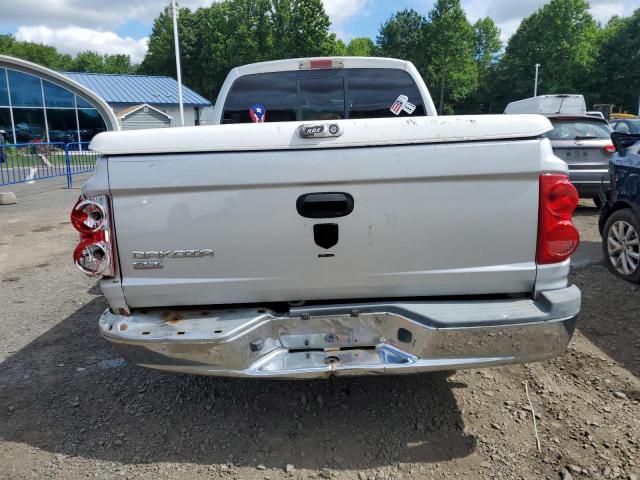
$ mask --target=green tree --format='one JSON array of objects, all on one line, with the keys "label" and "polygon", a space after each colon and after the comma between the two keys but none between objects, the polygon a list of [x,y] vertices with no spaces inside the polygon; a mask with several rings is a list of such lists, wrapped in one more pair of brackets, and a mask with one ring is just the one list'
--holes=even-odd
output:
[{"label": "green tree", "polygon": [[120,54],[110,55],[101,55],[96,52],[87,51],[78,53],[74,59],[69,55],[60,53],[53,47],[30,42],[19,42],[11,35],[0,35],[0,53],[20,58],[60,71],[74,71],[100,73],[130,73],[135,72],[137,66],[132,64],[129,56]]},{"label": "green tree", "polygon": [[136,73],[136,67],[131,63],[131,59],[129,55],[121,54],[115,54],[111,55],[104,55],[104,64],[103,69],[104,73],[117,73],[121,74],[130,73]]},{"label": "green tree", "polygon": [[104,60],[103,56],[96,52],[90,51],[86,51],[78,54],[72,62],[71,69],[78,72],[85,72],[104,73]]},{"label": "green tree", "polygon": [[370,38],[366,37],[360,37],[358,38],[354,38],[351,40],[346,48],[346,55],[351,56],[360,56],[365,57],[374,56],[375,50],[375,44]]},{"label": "green tree", "polygon": [[459,0],[437,0],[428,17],[429,21],[424,30],[425,37],[424,46],[427,56],[425,72],[427,83],[431,86],[431,90],[439,92],[439,112],[443,113],[445,109],[445,94],[450,101],[447,110],[452,111],[451,103],[459,102],[471,94],[476,88],[478,80],[478,69],[475,61],[476,47],[476,36],[473,28],[467,19]]},{"label": "green tree", "polygon": [[328,55],[334,52],[336,39],[334,34],[328,33],[331,24],[329,18],[324,9],[322,0],[291,0],[290,22],[287,31],[287,48],[280,52],[291,58]]},{"label": "green tree", "polygon": [[629,18],[614,17],[607,25],[603,32],[599,52],[590,75],[593,82],[591,99],[596,103],[614,104],[620,110],[629,112],[638,113],[640,98],[640,9],[637,9]]},{"label": "green tree", "polygon": [[91,51],[86,51],[78,54],[73,60],[70,65],[70,69],[74,71],[81,72],[120,74],[132,73],[136,73],[136,66],[131,64],[131,60],[129,56],[124,54],[104,55]]},{"label": "green tree", "polygon": [[271,13],[274,53],[287,51],[289,41],[288,36],[291,23],[291,0],[271,0]]},{"label": "green tree", "polygon": [[424,45],[424,32],[426,24],[426,19],[413,9],[410,9],[397,12],[381,26],[377,40],[377,44],[378,50],[382,56],[408,60],[415,64],[420,71],[423,67],[425,58]]},{"label": "green tree", "polygon": [[[310,56],[342,55],[346,48],[343,43],[338,43],[334,35],[329,33],[330,22],[321,0],[223,0],[191,13],[188,9],[180,9],[178,20],[183,77],[183,82],[209,98],[214,98],[229,71],[233,68],[244,64],[274,59]],[[149,42],[149,48],[140,68],[143,73],[154,74],[175,75],[175,59],[171,12],[166,9],[155,19]]]},{"label": "green tree", "polygon": [[196,15],[201,16],[201,20],[193,24],[195,44],[200,52],[194,55],[195,61],[190,68],[186,68],[184,76],[185,82],[207,97],[214,99],[229,71],[236,66],[266,60],[272,58],[273,40],[270,17],[270,5],[268,1],[260,0],[232,0],[213,4],[207,8],[196,11]]},{"label": "green tree", "polygon": [[[211,22],[209,9],[199,9],[193,12],[186,8],[180,8],[178,14],[178,22],[181,64],[184,84],[203,94],[207,92],[203,88],[207,83],[207,77],[203,72],[204,66],[212,63],[215,59],[207,58],[207,35],[212,38],[219,36],[220,23]],[[144,58],[138,69],[140,73],[158,75],[167,75],[176,78],[175,48],[173,32],[172,10],[166,7],[154,21],[148,44],[148,49]],[[218,8],[218,3],[213,5]]]},{"label": "green tree", "polygon": [[15,38],[13,35],[9,34],[0,34],[0,54],[7,54],[11,48],[15,43]]},{"label": "green tree", "polygon": [[335,43],[335,55],[338,56],[344,56],[348,55],[347,50],[347,44],[346,46],[343,40],[337,39]]},{"label": "green tree", "polygon": [[516,32],[509,41],[506,50],[496,74],[496,87],[502,107],[509,101],[531,96],[533,92],[535,64],[541,63],[540,78],[538,92],[542,94],[583,92],[587,87],[589,74],[597,53],[598,26],[589,12],[589,5],[586,0],[552,0],[536,12],[523,20]]},{"label": "green tree", "polygon": [[502,42],[500,38],[501,31],[490,16],[477,21],[473,26],[475,38],[475,58],[480,68],[486,70],[497,61],[499,53],[502,48]]},{"label": "green tree", "polygon": [[473,26],[475,35],[475,58],[478,71],[478,82],[476,90],[463,101],[456,103],[456,112],[463,114],[493,113],[493,91],[491,80],[498,64],[500,53],[502,49],[502,43],[500,39],[500,30],[490,17],[478,20]]},{"label": "green tree", "polygon": [[[166,7],[154,21],[148,43],[148,48],[144,58],[140,66],[140,71],[147,74],[172,75],[176,75],[171,11]],[[181,8],[179,11],[179,20],[188,15],[188,10]],[[179,25],[179,30],[182,31]]]},{"label": "green tree", "polygon": [[68,70],[71,63],[71,56],[65,54],[61,54],[53,47],[31,42],[15,41],[12,35],[4,35],[0,40],[0,53],[19,58],[36,63],[55,70]]}]

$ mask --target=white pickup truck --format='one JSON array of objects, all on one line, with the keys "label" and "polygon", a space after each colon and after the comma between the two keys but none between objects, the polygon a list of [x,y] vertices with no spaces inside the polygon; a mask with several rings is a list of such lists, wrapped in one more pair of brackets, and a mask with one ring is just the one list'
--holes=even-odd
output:
[{"label": "white pickup truck", "polygon": [[580,290],[568,285],[569,259],[580,241],[571,219],[579,197],[567,177],[567,164],[555,157],[545,134],[553,127],[542,115],[437,117],[426,86],[411,63],[388,59],[324,58],[261,63],[232,70],[215,106],[219,126],[104,133],[95,137],[90,147],[101,155],[71,218],[82,239],[73,258],[83,272],[101,277],[100,284],[110,307],[99,320],[100,331],[134,364],[168,371],[210,375],[271,378],[309,378],[336,375],[395,374],[539,361],[561,354],[572,336],[580,307]]}]

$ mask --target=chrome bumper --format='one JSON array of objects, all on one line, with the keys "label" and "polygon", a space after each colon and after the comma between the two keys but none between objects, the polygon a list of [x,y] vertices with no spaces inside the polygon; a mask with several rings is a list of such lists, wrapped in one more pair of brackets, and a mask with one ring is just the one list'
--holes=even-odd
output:
[{"label": "chrome bumper", "polygon": [[99,321],[102,335],[114,343],[128,360],[141,366],[174,372],[220,376],[273,378],[320,378],[336,375],[396,374],[490,366],[546,360],[563,353],[573,333],[580,306],[580,291],[573,287],[541,293],[536,301],[528,299],[380,303],[292,308],[288,314],[280,314],[264,309],[208,310],[204,309],[152,310],[134,312],[131,316],[116,315],[106,310]]},{"label": "chrome bumper", "polygon": [[571,164],[569,167],[569,173],[570,179],[578,191],[581,197],[588,197],[597,196],[603,186],[608,189],[609,183],[609,175],[607,167],[605,166],[601,169],[572,169]]}]

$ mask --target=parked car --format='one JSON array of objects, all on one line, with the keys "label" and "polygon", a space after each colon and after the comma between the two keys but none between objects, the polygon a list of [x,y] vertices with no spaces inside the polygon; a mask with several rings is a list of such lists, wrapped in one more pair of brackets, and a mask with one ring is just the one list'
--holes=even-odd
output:
[{"label": "parked car", "polygon": [[623,113],[612,113],[610,116],[610,120],[629,119],[636,119],[639,117],[633,114]]},{"label": "parked car", "polygon": [[89,147],[101,155],[70,218],[82,237],[74,253],[75,264],[85,273],[98,276],[109,306],[99,321],[100,331],[134,364],[168,371],[208,375],[269,378],[326,378],[333,375],[395,374],[482,367],[544,360],[562,354],[573,333],[582,298],[578,287],[568,285],[569,260],[580,239],[571,217],[579,199],[565,163],[556,157],[544,135],[553,126],[541,115],[437,116],[428,89],[412,63],[383,58],[325,58],[278,61],[240,67],[231,72],[216,103],[217,126],[100,133]]},{"label": "parked car", "polygon": [[640,134],[640,119],[634,118],[636,119],[616,119],[611,121],[610,124],[614,131],[621,133]]},{"label": "parked car", "polygon": [[67,143],[77,142],[77,130],[49,130],[49,141],[53,143],[62,143],[69,144]]},{"label": "parked car", "polygon": [[40,125],[24,123],[19,123],[15,125],[15,134],[17,143],[29,143],[35,139],[46,139],[46,132],[44,126]]},{"label": "parked car", "polygon": [[545,135],[550,139],[555,154],[568,164],[571,182],[576,186],[580,197],[593,199],[596,205],[600,206],[599,193],[603,182],[608,182],[608,163],[615,150],[610,138],[611,128],[600,112],[587,112],[584,96],[575,94],[559,94],[538,96],[509,103],[505,110],[505,114],[538,114],[546,116],[552,122],[554,129]]},{"label": "parked car", "polygon": [[640,283],[640,134],[633,135],[617,133],[611,134],[618,152],[612,159],[610,163],[610,187],[603,195],[603,206],[599,221],[600,232],[603,240],[602,244],[604,261],[610,271],[615,275],[631,282]]},{"label": "parked car", "polygon": [[552,131],[545,134],[550,140],[554,153],[568,164],[571,182],[575,185],[581,198],[592,198],[599,207],[600,201],[599,193],[603,185],[608,185],[608,164],[616,149],[611,140],[611,128],[606,120],[588,116],[575,117],[571,116],[548,116],[554,127]]}]

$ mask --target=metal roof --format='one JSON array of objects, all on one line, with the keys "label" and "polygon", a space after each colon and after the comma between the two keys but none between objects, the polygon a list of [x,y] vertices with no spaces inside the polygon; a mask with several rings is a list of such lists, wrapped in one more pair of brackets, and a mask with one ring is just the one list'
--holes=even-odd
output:
[{"label": "metal roof", "polygon": [[[103,74],[72,72],[63,72],[66,76],[88,88],[104,99],[108,104],[120,103],[139,104],[143,103],[154,104],[178,104],[178,97],[177,92],[178,84],[176,80],[167,76],[155,76],[120,74]],[[183,101],[185,105],[196,106],[210,106],[212,102],[183,85]]]}]

